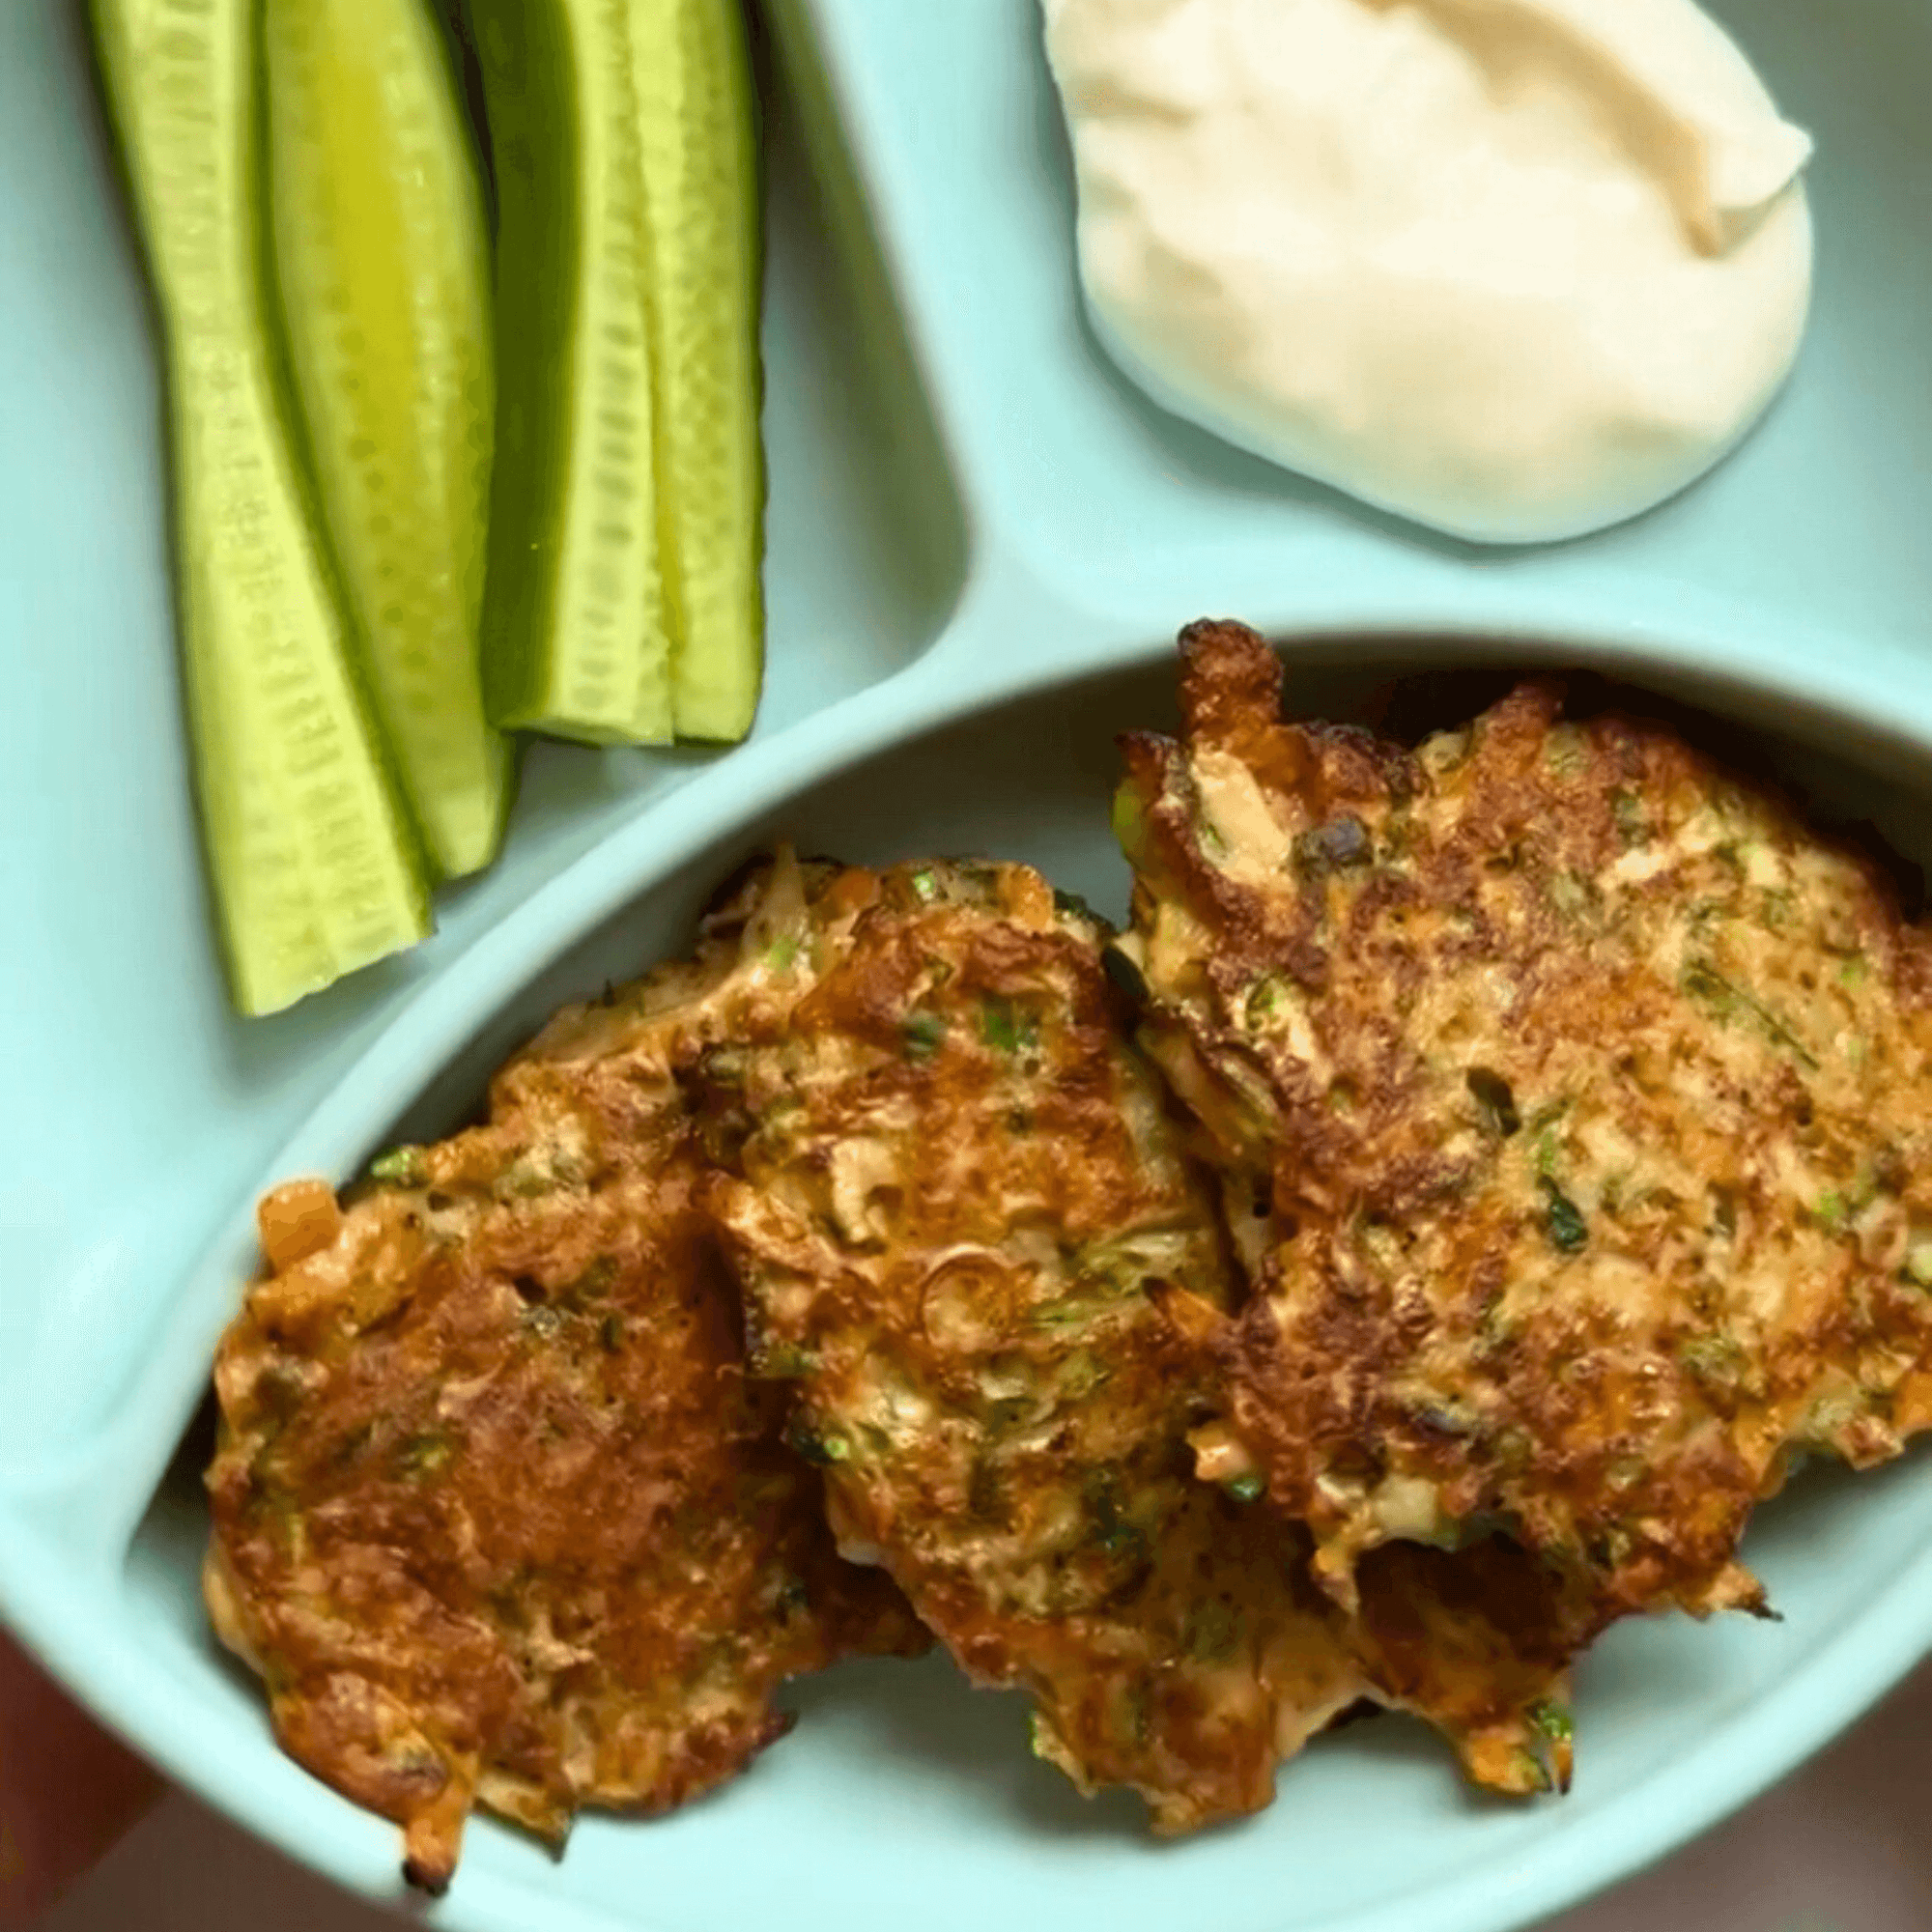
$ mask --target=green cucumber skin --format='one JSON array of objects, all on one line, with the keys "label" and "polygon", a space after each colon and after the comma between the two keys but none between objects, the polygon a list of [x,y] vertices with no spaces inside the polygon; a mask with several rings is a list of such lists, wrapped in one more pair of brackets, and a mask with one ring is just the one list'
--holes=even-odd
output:
[{"label": "green cucumber skin", "polygon": [[483,662],[487,709],[499,724],[528,716],[537,703],[542,680],[541,646],[551,609],[543,546],[553,540],[551,480],[559,469],[566,427],[542,375],[566,366],[570,312],[560,292],[574,286],[581,250],[577,205],[563,172],[541,152],[536,130],[547,122],[567,141],[578,111],[561,16],[552,9],[510,0],[471,0],[468,19],[483,80],[497,204],[495,307],[498,347],[497,416],[483,616]]},{"label": "green cucumber skin", "polygon": [[661,537],[673,638],[673,702],[679,737],[730,742],[746,736],[756,713],[763,669],[762,529],[765,488],[760,420],[762,376],[759,341],[762,204],[756,101],[739,0],[638,0],[638,76],[651,237],[653,339]]},{"label": "green cucumber skin", "polygon": [[497,723],[596,743],[663,743],[671,737],[670,652],[657,563],[641,176],[632,91],[629,0],[470,0],[469,18],[488,108],[497,195],[497,437],[483,622],[486,698]]},{"label": "green cucumber skin", "polygon": [[[300,409],[305,453],[368,658],[367,671],[426,847],[444,877],[484,867],[499,847],[508,794],[506,749],[483,717],[478,647],[492,413],[488,252],[478,165],[465,129],[448,48],[424,0],[265,0],[269,172],[277,321]],[[390,258],[357,273],[355,252],[386,244]]]},{"label": "green cucumber skin", "polygon": [[169,404],[179,616],[200,815],[219,934],[236,1004],[246,1014],[271,1011],[426,935],[431,926],[426,873],[355,668],[339,593],[286,432],[287,404],[265,319],[255,0],[94,0],[95,49],[161,324]]}]

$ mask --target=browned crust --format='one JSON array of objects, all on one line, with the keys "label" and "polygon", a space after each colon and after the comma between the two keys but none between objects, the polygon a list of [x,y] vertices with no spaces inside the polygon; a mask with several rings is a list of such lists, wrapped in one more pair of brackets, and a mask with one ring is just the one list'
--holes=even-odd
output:
[{"label": "browned crust", "polygon": [[769,1700],[781,1682],[853,1650],[911,1651],[924,1640],[886,1578],[839,1563],[823,1521],[818,1476],[781,1445],[779,1392],[745,1381],[738,1303],[695,1196],[701,1172],[669,1071],[741,1010],[724,963],[671,1017],[657,1009],[662,983],[565,1016],[497,1080],[492,1122],[415,1155],[408,1184],[380,1184],[347,1208],[330,1240],[257,1282],[218,1351],[222,1441],[208,1477],[213,1523],[207,1590],[217,1630],[266,1679],[278,1738],[293,1756],[347,1796],[405,1827],[408,1875],[432,1891],[448,1883],[467,1812],[478,1801],[558,1841],[581,1805],[660,1813],[725,1780],[787,1727]]},{"label": "browned crust", "polygon": [[[1570,1648],[1630,1610],[1762,1605],[1735,1551],[1747,1516],[1798,1449],[1826,1448],[1861,1465],[1888,1457],[1922,1419],[1931,1300],[1905,1263],[1932,1220],[1932,1058],[1925,935],[1902,922],[1888,879],[1866,856],[1811,834],[1783,801],[1728,774],[1665,727],[1616,715],[1566,723],[1555,685],[1525,684],[1469,727],[1411,753],[1354,732],[1280,721],[1280,662],[1252,632],[1219,623],[1184,634],[1183,738],[1127,740],[1124,824],[1136,870],[1135,937],[1153,994],[1145,1037],[1223,1163],[1266,1201],[1258,1297],[1220,1344],[1233,1422],[1284,1512],[1315,1527],[1327,1577],[1346,1595],[1357,1553],[1386,1540],[1499,1520],[1557,1571]],[[1233,845],[1212,815],[1260,808]]]},{"label": "browned crust", "polygon": [[1158,1091],[1131,1054],[1091,922],[1057,907],[1043,880],[1020,867],[918,866],[885,872],[781,1039],[749,1057],[738,1093],[753,1131],[709,1194],[746,1283],[760,1359],[788,1369],[801,1430],[825,1453],[835,1520],[847,1547],[875,1553],[976,1682],[1025,1687],[1036,1699],[1035,1746],[1085,1790],[1123,1784],[1145,1795],[1158,1832],[1182,1832],[1266,1804],[1278,1751],[1353,1701],[1365,1687],[1330,1611],[1298,1594],[1276,1528],[1190,1477],[1184,1431],[1206,1411],[1206,1361],[1160,1304],[1170,1293],[1224,1304],[1229,1283],[1214,1221],[1163,1117]]}]

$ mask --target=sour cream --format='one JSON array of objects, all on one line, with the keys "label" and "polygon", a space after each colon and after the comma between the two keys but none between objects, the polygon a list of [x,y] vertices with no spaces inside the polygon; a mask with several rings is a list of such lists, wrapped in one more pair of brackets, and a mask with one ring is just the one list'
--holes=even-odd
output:
[{"label": "sour cream", "polygon": [[1478,542],[1520,542],[1573,536],[1624,520],[1671,496],[1718,462],[1764,412],[1795,362],[1809,309],[1813,238],[1803,178],[1811,140],[1785,120],[1737,44],[1690,0],[1042,0],[1048,55],[1066,113],[1078,176],[1080,269],[1093,324],[1112,356],[1163,406],[1253,451],[1393,511]]}]

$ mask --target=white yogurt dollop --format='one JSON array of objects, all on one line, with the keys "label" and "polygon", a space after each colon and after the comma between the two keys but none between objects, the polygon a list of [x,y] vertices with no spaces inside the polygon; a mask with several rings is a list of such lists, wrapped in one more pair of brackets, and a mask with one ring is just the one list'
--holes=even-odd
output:
[{"label": "white yogurt dollop", "polygon": [[1394,511],[1475,541],[1519,542],[1573,536],[1624,520],[1675,493],[1725,455],[1767,407],[1796,359],[1809,306],[1813,238],[1802,177],[1812,144],[1785,121],[1740,49],[1691,0],[1042,0],[1048,55],[1066,112],[1078,175],[1080,265],[1092,319],[1111,354],[1158,402],[1249,449]]}]

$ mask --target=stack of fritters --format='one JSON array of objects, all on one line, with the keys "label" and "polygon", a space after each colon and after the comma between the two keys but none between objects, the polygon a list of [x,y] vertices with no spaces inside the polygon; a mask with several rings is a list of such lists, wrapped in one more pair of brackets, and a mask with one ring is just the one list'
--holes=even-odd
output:
[{"label": "stack of fritters", "polygon": [[556,1840],[583,1804],[660,1812],[724,1779],[786,1727],[769,1700],[781,1681],[852,1651],[913,1651],[924,1640],[884,1576],[840,1564],[824,1524],[817,1473],[781,1445],[782,1392],[744,1378],[738,1303],[696,1199],[701,1177],[676,1070],[784,1002],[763,920],[802,906],[801,879],[758,879],[710,922],[699,955],[599,1006],[567,1011],[496,1080],[489,1123],[437,1147],[400,1150],[377,1164],[384,1179],[343,1210],[320,1182],[271,1194],[261,1212],[269,1268],[223,1342],[216,1369],[223,1439],[210,1476],[214,1533],[205,1582],[217,1631],[266,1677],[277,1735],[291,1754],[348,1796],[405,1826],[409,1875],[434,1890],[450,1877],[467,1811],[478,1801]]},{"label": "stack of fritters", "polygon": [[1565,1652],[1628,1611],[1762,1606],[1762,1590],[1736,1556],[1748,1513],[1806,1449],[1863,1465],[1890,1457],[1927,1416],[1932,1319],[1932,955],[1871,863],[1808,832],[1780,802],[1730,776],[1667,730],[1612,717],[1565,724],[1554,689],[1525,685],[1475,724],[1409,752],[1357,730],[1282,723],[1279,662],[1254,634],[1224,623],[1186,634],[1182,740],[1133,737],[1115,822],[1137,873],[1132,934],[1122,945],[1147,983],[1146,1042],[1199,1124],[1224,1180],[1258,1293],[1219,1336],[1226,1420],[1198,1438],[1211,1467],[1255,1469],[1276,1510],[1315,1534],[1322,1579],[1348,1603],[1365,1552],[1397,1542],[1458,1546],[1499,1528],[1536,1555]]},{"label": "stack of fritters", "polygon": [[1132,1787],[1168,1833],[1261,1808],[1279,1761],[1361,1698],[1415,1711],[1445,1734],[1477,1782],[1520,1793],[1568,1783],[1567,1667],[1620,1614],[1763,1605],[1736,1550],[1750,1510],[1810,1448],[1864,1464],[1893,1454],[1932,1404],[1932,954],[1873,868],[1659,728],[1609,717],[1571,724],[1538,685],[1415,753],[1353,729],[1283,724],[1277,660],[1237,625],[1187,633],[1182,738],[1132,737],[1115,823],[1136,872],[1132,930],[1122,940],[1022,866],[934,862],[872,870],[775,860],[747,872],[705,923],[696,958],[561,1016],[496,1079],[486,1126],[387,1156],[346,1209],[321,1182],[279,1190],[262,1208],[268,1268],[222,1346],[209,1598],[218,1629],[267,1677],[278,1735],[320,1776],[406,1826],[412,1875],[442,1884],[476,1801],[558,1838],[582,1804],[658,1811],[719,1782],[783,1728],[773,1689],[849,1651],[911,1651],[928,1627],[975,1680],[1031,1693],[1037,1748],[1083,1788]]}]

